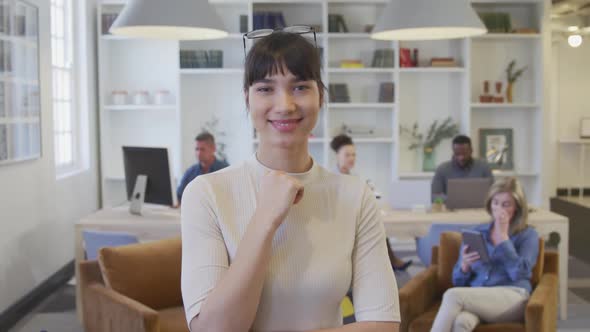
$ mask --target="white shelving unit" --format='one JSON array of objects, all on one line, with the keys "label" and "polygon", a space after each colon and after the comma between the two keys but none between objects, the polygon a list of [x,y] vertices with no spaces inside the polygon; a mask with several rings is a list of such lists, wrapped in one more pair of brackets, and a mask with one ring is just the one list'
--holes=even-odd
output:
[{"label": "white shelving unit", "polygon": [[[430,199],[429,185],[433,172],[422,172],[419,153],[408,150],[408,138],[400,136],[399,125],[410,126],[417,122],[423,132],[433,122],[450,116],[460,126],[460,131],[472,137],[476,156],[479,152],[478,132],[480,128],[514,128],[514,170],[499,172],[496,176],[517,176],[522,180],[530,200],[535,204],[542,204],[543,160],[542,138],[544,131],[544,49],[547,0],[471,0],[477,10],[510,12],[514,27],[532,27],[541,32],[534,34],[490,34],[474,38],[438,41],[392,42],[371,40],[364,26],[375,23],[388,0],[302,0],[298,1],[272,0],[263,1],[211,0],[231,34],[224,40],[162,43],[100,35],[101,138],[103,167],[104,201],[114,192],[122,192],[122,168],[120,146],[128,144],[171,146],[175,176],[180,177],[185,169],[194,163],[193,140],[205,122],[217,117],[226,136],[218,139],[226,143],[229,162],[236,163],[251,156],[259,141],[252,135],[253,131],[245,104],[242,87],[244,54],[240,29],[240,15],[246,15],[251,31],[254,11],[281,11],[287,25],[306,24],[322,27],[316,34],[318,47],[323,48],[323,71],[325,84],[347,83],[351,103],[326,103],[309,143],[310,151],[316,161],[329,169],[335,168],[335,157],[330,148],[330,139],[338,133],[343,123],[374,128],[374,135],[353,137],[357,147],[357,173],[374,182],[386,200],[396,206],[409,207],[402,199],[406,188],[419,188],[413,195]],[[513,104],[480,104],[478,98],[483,80],[504,81],[504,69],[513,58],[519,68],[526,65],[528,69],[515,86]],[[171,91],[176,99],[170,109],[158,108],[111,107],[109,97],[110,91],[124,89],[131,92],[140,88],[151,90],[163,88]],[[223,68],[180,69],[178,51],[187,49],[223,50]],[[383,48],[393,49],[395,66],[391,68],[370,68],[374,50]],[[419,48],[419,68],[399,68],[399,50],[403,48]],[[349,29],[348,33],[328,33],[328,14],[339,14],[343,16]],[[379,84],[393,81],[395,98],[393,103],[378,103]],[[427,67],[431,57],[454,57],[459,67],[437,68]],[[450,141],[445,141],[436,150],[436,163],[448,160],[451,154]],[[99,11],[99,26],[101,13],[119,11],[124,0],[110,0]],[[348,59],[360,59],[366,67],[357,69],[339,68],[339,62]],[[151,77],[164,77],[157,87],[141,86]],[[140,54],[148,54],[147,58],[140,58]]]}]

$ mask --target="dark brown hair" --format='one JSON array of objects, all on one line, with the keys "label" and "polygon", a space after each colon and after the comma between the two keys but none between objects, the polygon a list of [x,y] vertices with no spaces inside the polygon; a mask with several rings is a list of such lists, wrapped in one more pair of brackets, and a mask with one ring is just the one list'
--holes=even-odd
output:
[{"label": "dark brown hair", "polygon": [[273,75],[279,73],[284,74],[284,68],[288,69],[297,78],[305,81],[312,80],[316,81],[320,95],[320,100],[323,100],[325,86],[321,78],[321,66],[319,53],[316,47],[301,35],[287,32],[277,31],[267,36],[257,40],[248,53],[245,63],[245,70],[243,86],[245,92],[256,82],[265,78],[269,75]]},{"label": "dark brown hair", "polygon": [[196,136],[195,141],[204,142],[208,142],[211,144],[215,144],[215,139],[213,135],[211,133],[207,132],[203,132]]},{"label": "dark brown hair", "polygon": [[330,144],[331,147],[334,152],[338,153],[339,150],[344,146],[349,145],[353,145],[353,141],[352,141],[351,137],[347,136],[348,135],[340,134],[342,135],[335,136],[332,140]]}]

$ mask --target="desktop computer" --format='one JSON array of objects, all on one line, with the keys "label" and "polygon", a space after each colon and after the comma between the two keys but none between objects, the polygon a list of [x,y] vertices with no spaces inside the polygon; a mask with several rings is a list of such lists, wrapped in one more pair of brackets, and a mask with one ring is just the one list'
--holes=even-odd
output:
[{"label": "desktop computer", "polygon": [[169,154],[167,148],[143,147],[136,147],[122,146],[127,196],[131,202],[130,207],[130,213],[141,215],[142,211],[143,203],[148,203],[171,206],[177,206],[177,201],[171,169]]}]

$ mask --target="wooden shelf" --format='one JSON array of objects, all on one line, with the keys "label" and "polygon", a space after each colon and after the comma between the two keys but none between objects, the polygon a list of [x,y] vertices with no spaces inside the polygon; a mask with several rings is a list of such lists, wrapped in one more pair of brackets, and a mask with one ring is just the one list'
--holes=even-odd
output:
[{"label": "wooden shelf", "polygon": [[173,110],[177,108],[177,104],[163,105],[155,105],[151,104],[145,105],[135,105],[132,104],[128,105],[104,105],[104,109],[107,110],[111,111],[144,110]]},{"label": "wooden shelf", "polygon": [[400,68],[399,71],[401,73],[461,73],[465,72],[465,68],[461,67],[415,67],[411,68]]},{"label": "wooden shelf", "polygon": [[188,68],[184,68],[179,70],[182,75],[195,75],[216,74],[243,74],[244,70],[240,68]]},{"label": "wooden shelf", "polygon": [[472,103],[471,106],[472,109],[486,110],[495,109],[525,109],[534,110],[539,108],[541,106],[538,104],[530,103],[521,103],[523,104],[515,103]]},{"label": "wooden shelf", "polygon": [[396,107],[396,103],[328,103],[328,108],[333,109],[360,109],[358,108],[365,109],[381,109],[390,110]]},{"label": "wooden shelf", "polygon": [[430,179],[434,176],[434,172],[401,172],[399,176],[400,179],[409,180],[413,179],[418,180],[425,180]]},{"label": "wooden shelf", "polygon": [[590,144],[590,139],[578,139],[572,138],[574,139],[560,139],[559,142],[561,144],[567,144],[582,145],[586,145]]},{"label": "wooden shelf", "polygon": [[354,74],[379,74],[381,73],[386,74],[395,73],[396,70],[393,68],[374,68],[369,67],[365,68],[329,68],[328,73]]}]

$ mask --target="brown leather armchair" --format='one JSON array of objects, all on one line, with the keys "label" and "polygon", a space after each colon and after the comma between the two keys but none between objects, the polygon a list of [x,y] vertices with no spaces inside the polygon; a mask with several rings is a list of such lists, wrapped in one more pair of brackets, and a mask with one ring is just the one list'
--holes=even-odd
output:
[{"label": "brown leather armchair", "polygon": [[112,248],[101,248],[98,261],[84,261],[80,263],[80,279],[82,296],[84,328],[86,332],[188,332],[183,306],[180,286],[181,264],[181,239],[172,239]]},{"label": "brown leather armchair", "polygon": [[[458,259],[461,242],[461,234],[456,232],[446,232],[441,235],[440,245],[432,248],[432,265],[414,277],[399,291],[402,321],[400,331],[421,332],[430,330],[441,303],[443,293],[452,286],[452,270]],[[520,331],[533,332],[543,332],[556,331],[557,323],[558,261],[557,253],[544,251],[544,242],[540,238],[540,252],[532,276],[533,292],[526,307],[524,323],[490,324],[481,324],[476,327],[475,332],[489,332],[493,331],[512,332]]]}]

